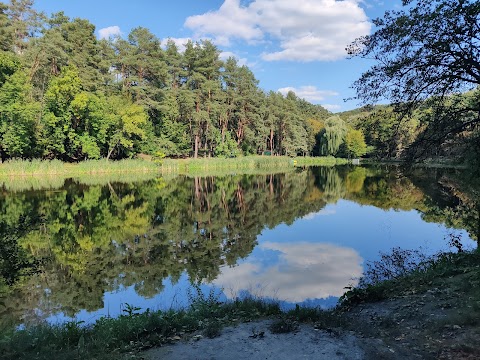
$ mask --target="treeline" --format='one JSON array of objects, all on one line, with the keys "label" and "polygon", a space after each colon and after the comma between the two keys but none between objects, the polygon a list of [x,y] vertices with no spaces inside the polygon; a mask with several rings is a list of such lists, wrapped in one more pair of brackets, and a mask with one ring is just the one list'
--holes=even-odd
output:
[{"label": "treeline", "polygon": [[3,161],[14,158],[60,159],[64,161],[105,158],[120,159],[142,153],[181,157],[215,156],[232,157],[242,154],[307,155],[335,155],[338,151],[338,139],[333,139],[334,144],[320,144],[322,124],[331,114],[319,105],[313,105],[299,98],[292,92],[285,96],[275,92],[266,93],[260,89],[252,71],[232,58],[222,62],[219,51],[210,41],[186,42],[184,52],[171,40],[163,43],[147,29],[140,27],[132,30],[126,39],[116,38],[98,40],[95,35],[95,26],[83,19],[71,19],[61,12],[48,17],[35,11],[32,0],[15,0],[8,4],[0,3],[0,154]]},{"label": "treeline", "polygon": [[378,158],[439,157],[473,162],[480,157],[478,122],[478,91],[446,97],[440,104],[435,97],[425,100],[410,113],[396,112],[398,106],[371,106],[335,115],[318,105],[311,104],[291,92],[286,95],[261,90],[252,71],[232,58],[222,61],[219,50],[209,41],[187,42],[182,50],[171,39],[163,43],[147,29],[140,27],[132,30],[126,38],[96,39],[94,25],[83,19],[71,19],[61,12],[48,17],[35,11],[32,0],[13,0],[8,4],[0,2],[0,155],[2,161],[14,158],[31,159],[58,159],[71,162],[88,159],[133,157],[141,153],[172,157],[231,157],[254,154],[360,157],[366,155]]},{"label": "treeline", "polygon": [[426,159],[454,161],[458,164],[465,163],[470,164],[473,170],[478,170],[480,154],[480,134],[477,122],[478,114],[476,107],[480,98],[480,90],[471,91],[446,97],[439,106],[438,99],[432,98],[422,102],[417,109],[406,114],[401,112],[393,105],[366,106],[361,108],[337,114],[346,125],[361,131],[368,146],[368,156],[380,159],[399,159],[422,160]]}]

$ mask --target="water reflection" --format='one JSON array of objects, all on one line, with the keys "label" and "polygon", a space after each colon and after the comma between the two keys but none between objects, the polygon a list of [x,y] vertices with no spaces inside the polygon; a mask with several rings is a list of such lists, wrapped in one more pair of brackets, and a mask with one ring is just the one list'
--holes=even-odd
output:
[{"label": "water reflection", "polygon": [[271,289],[262,295],[298,302],[337,296],[362,272],[362,261],[374,258],[379,250],[387,250],[394,246],[415,245],[423,238],[436,238],[433,251],[441,245],[446,231],[435,223],[445,223],[450,227],[467,230],[471,239],[478,239],[480,228],[478,179],[459,171],[421,169],[405,174],[397,168],[315,168],[280,174],[161,179],[130,183],[90,181],[88,185],[80,181],[68,180],[60,187],[42,190],[29,183],[25,190],[18,183],[11,190],[6,182],[0,194],[0,312],[4,322],[20,323],[61,313],[69,318],[82,313],[87,321],[92,314],[113,315],[120,313],[118,301],[150,304],[170,305],[178,295],[191,282],[217,285],[238,292],[260,284]]},{"label": "water reflection", "polygon": [[219,276],[213,283],[220,288],[227,289],[226,295],[234,296],[246,289],[261,289],[261,295],[270,298],[276,298],[293,303],[299,303],[311,299],[322,299],[332,297],[338,297],[342,295],[346,286],[357,283],[354,279],[358,279],[361,275],[363,269],[361,265],[363,260],[355,250],[330,244],[318,243],[294,242],[287,244],[283,243],[265,242],[259,246],[261,252],[270,253],[265,260],[254,257],[233,268],[225,268]]}]

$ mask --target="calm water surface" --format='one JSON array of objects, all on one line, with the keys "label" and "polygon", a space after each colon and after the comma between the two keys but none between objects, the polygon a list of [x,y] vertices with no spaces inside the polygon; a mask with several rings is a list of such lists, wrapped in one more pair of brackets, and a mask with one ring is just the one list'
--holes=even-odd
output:
[{"label": "calm water surface", "polygon": [[20,181],[4,183],[0,196],[0,323],[21,324],[45,319],[51,322],[74,320],[93,322],[101,316],[118,316],[127,304],[145,309],[160,309],[187,305],[191,284],[200,284],[204,292],[215,289],[222,300],[249,294],[279,299],[286,308],[298,303],[325,307],[334,305],[346,286],[355,285],[362,274],[366,262],[378,259],[380,252],[387,252],[394,247],[416,249],[420,247],[427,253],[448,249],[449,234],[460,234],[464,246],[474,248],[480,230],[478,180],[459,170],[419,169],[406,173],[395,167],[338,167],[301,169],[283,174],[265,175],[231,175],[219,177],[181,177],[123,184],[98,181],[89,185],[73,180],[46,189]]}]

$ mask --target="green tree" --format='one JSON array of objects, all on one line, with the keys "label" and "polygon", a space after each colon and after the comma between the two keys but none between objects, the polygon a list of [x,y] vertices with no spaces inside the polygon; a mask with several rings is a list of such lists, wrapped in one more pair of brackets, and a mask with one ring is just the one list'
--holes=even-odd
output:
[{"label": "green tree", "polygon": [[124,98],[118,97],[110,97],[109,104],[112,115],[111,119],[112,125],[108,138],[108,148],[107,161],[114,154],[118,157],[130,156],[138,152],[138,148],[141,140],[145,137],[145,127],[148,121],[148,117],[143,107],[139,105],[126,102]]},{"label": "green tree", "polygon": [[[440,141],[456,135],[475,126],[480,122],[480,118],[472,119],[468,117],[464,119],[463,114],[472,111],[479,113],[478,101],[474,108],[466,107],[450,107],[451,103],[448,99],[450,95],[478,87],[480,83],[480,40],[478,26],[480,19],[480,3],[475,0],[403,0],[404,9],[396,11],[387,11],[383,17],[373,20],[377,30],[371,35],[356,40],[347,50],[351,55],[376,60],[375,64],[354,83],[358,99],[368,104],[386,98],[396,105],[396,109],[404,114],[408,113],[422,105],[425,100],[429,99],[431,107],[440,115],[430,119],[428,126],[435,134],[433,138],[429,135],[421,138],[421,146],[438,145]],[[451,119],[461,119],[451,126]]]},{"label": "green tree", "polygon": [[367,145],[366,145],[363,133],[359,130],[352,129],[348,129],[345,138],[345,151],[346,155],[350,158],[357,158],[362,156],[367,153]]},{"label": "green tree", "polygon": [[32,87],[28,81],[27,76],[23,70],[18,70],[6,78],[5,82],[0,85],[0,153],[3,162],[8,157],[15,157],[24,158],[33,156],[35,147],[37,118],[40,113],[40,105],[31,99]]},{"label": "green tree", "polygon": [[40,14],[33,8],[34,0],[11,0],[4,13],[6,13],[9,19],[8,26],[9,27],[2,29],[7,33],[10,38],[11,50],[19,55],[23,54],[28,45],[28,39],[32,38],[41,25],[42,19],[42,15]]},{"label": "green tree", "polygon": [[0,85],[3,85],[8,78],[10,76],[16,72],[20,66],[20,60],[14,54],[4,51],[0,51]]},{"label": "green tree", "polygon": [[169,156],[179,157],[188,155],[190,151],[190,140],[188,136],[188,129],[186,124],[181,121],[180,104],[179,105],[178,94],[179,90],[175,89],[170,90],[166,90],[159,109],[161,118],[160,129],[160,133],[158,137],[157,144],[158,149],[155,149],[155,152],[159,150]]},{"label": "green tree", "polygon": [[61,33],[65,41],[65,46],[64,50],[68,58],[68,64],[74,66],[80,70],[79,75],[83,88],[92,92],[97,90],[102,87],[101,81],[102,77],[101,73],[105,74],[109,68],[106,64],[102,64],[100,55],[99,46],[95,34],[95,26],[87,20],[76,18],[74,20],[63,23],[58,29]]},{"label": "green tree", "polygon": [[70,105],[69,109],[72,125],[75,129],[75,137],[74,141],[76,150],[75,158],[97,159],[106,154],[106,148],[105,144],[107,140],[107,134],[111,123],[110,119],[112,114],[108,112],[107,102],[103,97],[99,97],[92,93],[86,92],[81,92],[75,96]]},{"label": "green tree", "polygon": [[72,67],[67,67],[63,69],[58,77],[54,77],[50,83],[44,97],[45,108],[40,127],[40,134],[39,143],[43,151],[44,156],[51,158],[62,158],[67,160],[74,155],[76,150],[74,146],[76,134],[74,125],[72,127],[70,108],[71,103],[81,91],[81,84],[77,69]]},{"label": "green tree", "polygon": [[332,116],[325,120],[325,127],[322,131],[321,142],[321,154],[335,156],[339,151],[341,146],[344,142],[347,131],[347,127],[344,121],[337,115]]},{"label": "green tree", "polygon": [[[189,127],[192,139],[193,156],[198,158],[199,150],[203,149],[206,154],[209,149],[209,142],[211,143],[214,138],[211,127],[215,125],[211,124],[215,119],[216,111],[215,111],[217,95],[221,91],[220,74],[221,65],[223,65],[219,58],[219,51],[209,40],[194,44],[190,40],[186,45],[184,56],[184,70],[183,74],[185,83],[185,88],[191,91],[189,98],[193,101],[194,108],[188,113]],[[188,99],[184,96],[184,100]]]},{"label": "green tree", "polygon": [[5,51],[7,51],[11,49],[11,45],[12,39],[9,32],[10,28],[10,20],[7,14],[8,9],[8,5],[7,5],[2,2],[0,2],[0,50]]}]

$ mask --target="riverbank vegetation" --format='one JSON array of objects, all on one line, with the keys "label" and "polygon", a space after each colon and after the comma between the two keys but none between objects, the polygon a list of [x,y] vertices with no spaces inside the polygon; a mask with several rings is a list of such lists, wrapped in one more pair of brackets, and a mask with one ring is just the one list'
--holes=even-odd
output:
[{"label": "riverbank vegetation", "polygon": [[[370,265],[358,288],[351,289],[341,298],[338,306],[331,310],[299,307],[283,312],[278,302],[249,297],[220,303],[214,290],[205,296],[199,288],[195,288],[188,308],[159,311],[153,311],[124,304],[123,314],[117,318],[101,318],[95,324],[85,326],[80,322],[74,321],[59,325],[46,324],[27,327],[19,330],[2,331],[0,335],[0,350],[4,359],[100,359],[132,358],[147,348],[169,344],[189,338],[201,341],[201,337],[215,337],[220,335],[224,326],[264,318],[275,318],[269,330],[275,333],[295,331],[299,322],[311,323],[317,330],[337,334],[349,329],[359,335],[381,339],[395,352],[432,358],[440,354],[475,356],[479,354],[477,344],[480,334],[478,330],[480,315],[479,266],[479,252],[463,252],[460,247],[458,252],[438,254],[432,257],[419,256],[417,252],[395,250],[390,254],[384,254],[381,260]],[[461,338],[461,344],[454,343]]]},{"label": "riverbank vegetation", "polygon": [[67,176],[74,177],[80,175],[102,175],[110,173],[132,173],[159,172],[159,166],[152,162],[141,160],[128,159],[114,162],[107,162],[104,160],[92,160],[75,163],[68,163],[57,160],[49,160],[45,161],[39,160],[19,160],[6,162],[0,165],[0,177],[21,176]]},{"label": "riverbank vegetation", "polygon": [[297,157],[273,156],[247,156],[249,157],[231,158],[214,158],[192,159],[168,159],[162,162],[161,168],[164,173],[170,172],[191,175],[195,175],[202,174],[211,176],[216,175],[221,175],[227,173],[252,173],[252,171],[261,172],[276,172],[282,169],[287,170],[302,166],[326,166],[345,165],[349,163],[349,160],[343,158],[325,157]]},{"label": "riverbank vegetation", "polygon": [[55,177],[57,183],[61,179],[83,177],[87,175],[92,176],[97,175],[115,177],[118,181],[125,182],[129,179],[135,180],[135,175],[139,175],[138,180],[145,179],[145,174],[149,173],[151,179],[155,176],[180,174],[189,175],[223,175],[233,173],[267,173],[271,174],[281,171],[288,171],[293,169],[297,166],[326,166],[345,165],[349,163],[348,159],[329,157],[298,157],[276,156],[244,156],[246,157],[234,158],[162,159],[149,158],[145,159],[127,159],[116,161],[94,160],[88,160],[76,163],[70,163],[57,160],[13,160],[0,164],[0,181],[7,178],[31,181],[30,177]]}]

